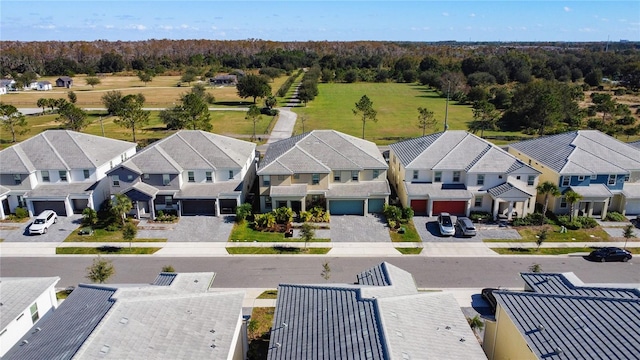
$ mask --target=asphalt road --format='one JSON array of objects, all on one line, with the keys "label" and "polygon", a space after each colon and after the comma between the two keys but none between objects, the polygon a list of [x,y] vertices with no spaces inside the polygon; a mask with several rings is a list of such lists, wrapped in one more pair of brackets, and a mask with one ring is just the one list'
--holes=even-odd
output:
[{"label": "asphalt road", "polygon": [[[586,283],[640,283],[640,266],[635,259],[628,263],[593,263],[578,257],[542,257],[456,258],[404,257],[380,258],[315,257],[295,255],[291,256],[242,256],[211,258],[167,258],[132,256],[111,258],[117,272],[108,283],[150,283],[165,265],[170,265],[180,272],[212,271],[218,273],[212,286],[222,288],[275,288],[280,283],[324,283],[321,273],[323,261],[328,261],[331,269],[329,282],[350,283],[355,282],[356,274],[385,260],[412,273],[419,287],[426,288],[460,288],[507,287],[521,288],[523,284],[518,272],[527,271],[530,265],[538,262],[544,272],[561,272],[572,271]],[[60,276],[59,288],[86,282],[86,269],[91,263],[94,257],[82,256],[58,256],[38,258],[0,258],[0,277]]]}]

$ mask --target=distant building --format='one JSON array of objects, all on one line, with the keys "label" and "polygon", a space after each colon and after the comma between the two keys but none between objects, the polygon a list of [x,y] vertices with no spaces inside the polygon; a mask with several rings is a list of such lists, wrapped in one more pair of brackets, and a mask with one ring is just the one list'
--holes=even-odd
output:
[{"label": "distant building", "polygon": [[235,75],[229,75],[221,74],[209,79],[210,85],[215,86],[233,86],[237,85],[237,76]]},{"label": "distant building", "polygon": [[73,84],[73,80],[71,77],[65,76],[60,76],[56,81],[56,87],[61,87],[70,88]]},{"label": "distant building", "polygon": [[48,81],[39,81],[41,82],[37,82],[36,85],[35,89],[39,91],[45,91],[52,90],[52,84]]}]

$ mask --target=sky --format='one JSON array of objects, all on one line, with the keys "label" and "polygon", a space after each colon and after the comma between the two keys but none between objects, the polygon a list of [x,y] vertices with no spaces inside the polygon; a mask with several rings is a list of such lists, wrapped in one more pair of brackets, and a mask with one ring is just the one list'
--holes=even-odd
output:
[{"label": "sky", "polygon": [[354,41],[361,40],[384,41],[578,41],[640,41],[640,1],[582,0],[578,1],[544,0],[532,1],[510,0],[434,1],[430,0],[408,1],[362,1],[313,1],[301,0],[279,1],[158,0],[154,1],[118,0],[103,1],[87,0],[58,1],[0,0],[0,40],[35,41],[55,40],[59,41],[92,40],[123,41],[157,39],[196,39],[229,40],[257,39],[279,41]]}]

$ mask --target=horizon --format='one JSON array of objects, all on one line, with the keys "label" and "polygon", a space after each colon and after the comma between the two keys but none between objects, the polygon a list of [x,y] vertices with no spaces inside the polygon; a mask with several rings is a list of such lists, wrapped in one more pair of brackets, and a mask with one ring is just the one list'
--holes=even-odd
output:
[{"label": "horizon", "polygon": [[109,1],[52,0],[36,1],[3,0],[0,4],[0,41],[89,41],[204,40],[246,40],[251,39],[279,42],[352,42],[356,41],[391,42],[454,42],[467,43],[492,42],[502,43],[519,42],[640,42],[640,1],[562,1],[558,0],[538,1],[433,1],[429,0],[415,1],[265,1],[208,1],[196,0],[177,2],[163,0],[154,2],[113,0]]}]

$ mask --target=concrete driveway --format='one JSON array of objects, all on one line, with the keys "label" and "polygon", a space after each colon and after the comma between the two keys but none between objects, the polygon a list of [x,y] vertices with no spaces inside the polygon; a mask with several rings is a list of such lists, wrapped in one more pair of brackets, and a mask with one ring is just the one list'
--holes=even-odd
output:
[{"label": "concrete driveway", "polygon": [[369,214],[364,216],[352,215],[331,215],[330,221],[331,233],[331,242],[391,242],[389,231],[383,216]]},{"label": "concrete driveway", "polygon": [[[463,237],[458,229],[456,229],[456,235],[451,237],[444,237],[440,235],[440,233],[437,221],[437,217],[418,216],[414,216],[413,220],[416,228],[423,242],[458,242],[462,241],[467,242],[481,242],[486,239],[519,239],[521,238],[519,234],[515,229],[506,227],[502,228],[497,225],[476,224],[477,230],[477,235],[473,237]],[[453,215],[452,220],[455,222],[457,218]]]},{"label": "concrete driveway", "polygon": [[0,224],[0,238],[4,239],[4,242],[61,242],[69,236],[72,232],[80,227],[82,215],[74,215],[67,217],[58,217],[57,223],[52,225],[46,234],[29,236],[29,228],[34,218],[27,222],[23,223],[4,223]]},{"label": "concrete driveway", "polygon": [[233,227],[235,216],[222,216],[218,217],[210,216],[182,216],[178,222],[173,224],[151,223],[147,221],[140,221],[139,228],[136,238],[166,238],[168,242],[227,242],[230,234]]}]

